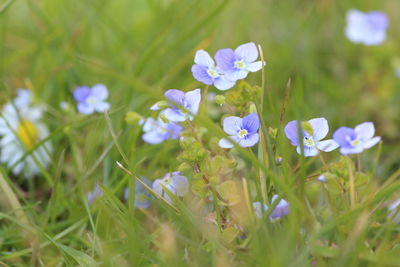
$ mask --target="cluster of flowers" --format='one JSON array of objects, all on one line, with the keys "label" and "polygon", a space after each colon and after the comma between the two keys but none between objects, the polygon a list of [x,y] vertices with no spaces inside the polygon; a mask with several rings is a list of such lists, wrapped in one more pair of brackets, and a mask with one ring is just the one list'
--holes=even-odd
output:
[{"label": "cluster of flowers", "polygon": [[[256,61],[258,57],[258,51],[255,43],[247,43],[240,46],[233,51],[232,49],[222,49],[217,52],[215,56],[216,66],[213,60],[206,51],[202,50],[197,51],[194,60],[195,64],[191,67],[194,78],[207,85],[213,85],[220,90],[227,90],[233,87],[237,81],[246,77],[249,72],[255,72],[261,69],[264,64],[260,61]],[[167,101],[160,101],[153,105],[150,109],[160,111],[157,120],[150,117],[139,122],[143,127],[143,140],[148,143],[157,144],[168,139],[177,139],[184,128],[178,124],[187,120],[193,120],[198,113],[201,101],[201,89],[196,89],[185,93],[176,89],[168,89],[164,95]],[[219,146],[223,148],[233,148],[235,143],[240,146],[245,147],[251,147],[258,143],[259,139],[258,131],[260,127],[259,117],[256,113],[252,113],[242,118],[234,116],[226,117],[223,121],[223,129],[228,134],[228,138],[222,138],[219,142]],[[172,202],[170,194],[180,197],[184,196],[189,190],[189,184],[188,179],[179,172],[167,173],[162,179],[157,179],[153,182],[152,187],[153,191],[168,202]],[[270,219],[273,220],[289,214],[289,204],[283,198],[271,213]],[[261,210],[261,203],[255,202],[253,205],[257,216],[260,218],[263,212],[268,210],[268,206],[264,204]],[[145,188],[137,183],[135,193],[145,194]],[[274,196],[272,200],[273,205],[278,196]],[[140,206],[143,208],[147,208],[149,204]],[[149,194],[146,199],[150,199]]]},{"label": "cluster of flowers", "polygon": [[340,153],[344,155],[359,153],[377,144],[382,139],[379,137],[374,137],[375,129],[372,122],[365,122],[358,125],[353,129],[348,127],[341,127],[334,132],[333,139],[323,140],[327,135],[329,131],[328,121],[324,118],[316,118],[305,122],[299,122],[295,120],[288,123],[285,128],[285,133],[291,144],[297,147],[297,152],[307,157],[315,156],[318,155],[319,151],[329,152],[339,147],[340,147]]},{"label": "cluster of flowers", "polygon": [[[23,173],[27,177],[31,177],[39,173],[42,168],[47,168],[51,161],[52,146],[50,142],[46,140],[48,133],[47,127],[41,122],[44,107],[32,105],[32,95],[29,90],[21,89],[15,99],[6,104],[3,108],[0,119],[1,152],[0,161],[10,167],[15,175]],[[362,123],[354,128],[342,127],[336,130],[333,135],[333,139],[323,140],[329,132],[328,121],[324,118],[316,118],[306,122],[290,121],[285,128],[286,136],[297,149],[298,153],[308,157],[318,155],[319,151],[329,152],[339,147],[343,155],[359,153],[375,145],[380,141],[380,137],[374,137],[375,130],[373,123],[369,122]],[[235,50],[228,48],[218,50],[213,58],[204,50],[197,51],[194,60],[194,64],[191,69],[194,79],[208,86],[214,85],[218,90],[227,90],[233,87],[237,81],[246,78],[249,72],[258,72],[266,63],[262,61],[257,61],[259,55],[257,46],[251,42],[238,46]],[[202,97],[200,88],[185,92],[175,89],[170,89],[164,93],[166,101],[161,101],[153,105],[150,109],[160,111],[156,119],[149,117],[140,121],[144,132],[142,137],[145,142],[152,144],[158,144],[169,139],[178,139],[184,128],[179,124],[187,120],[193,120],[198,113]],[[382,12],[376,11],[365,13],[355,10],[350,10],[347,16],[346,36],[353,42],[368,45],[378,45],[386,39],[386,31],[389,23],[386,15]],[[255,112],[243,117],[230,116],[223,119],[223,128],[228,137],[219,140],[219,146],[228,149],[233,148],[235,144],[244,147],[252,147],[259,142],[260,119]],[[109,93],[105,85],[98,84],[92,87],[83,86],[75,89],[73,95],[80,113],[87,115],[108,110],[111,105],[106,101]],[[155,192],[168,201],[172,201],[169,194],[184,196],[189,190],[188,179],[179,172],[172,172],[153,182],[144,179],[145,183],[152,187]],[[150,204],[151,197],[141,184],[137,184],[135,188],[136,207],[147,208]],[[278,218],[288,214],[290,205],[282,198],[271,214],[270,219]],[[96,186],[94,191],[87,196],[89,204],[102,193],[100,188]],[[254,207],[258,216],[269,207],[255,201]],[[275,195],[272,199],[272,203],[279,197]],[[130,195],[127,190],[125,196]]]}]

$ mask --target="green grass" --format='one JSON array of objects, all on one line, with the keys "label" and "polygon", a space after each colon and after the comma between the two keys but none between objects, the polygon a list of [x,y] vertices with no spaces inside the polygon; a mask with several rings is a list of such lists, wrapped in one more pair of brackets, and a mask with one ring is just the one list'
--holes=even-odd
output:
[{"label": "green grass", "polygon": [[[229,1],[149,0],[84,1],[72,0],[13,1],[0,0],[0,104],[5,103],[14,96],[17,88],[29,88],[34,92],[37,102],[46,104],[45,122],[51,129],[50,138],[55,149],[50,167],[30,182],[14,175],[4,165],[0,165],[0,263],[10,266],[236,266],[397,266],[399,261],[399,226],[387,218],[386,205],[396,198],[400,189],[400,118],[400,81],[394,74],[396,61],[399,57],[399,18],[396,12],[400,7],[398,0],[301,1],[295,0],[276,1],[272,0]],[[220,48],[233,47],[249,41],[261,44],[267,64],[265,71],[265,96],[262,115],[267,131],[269,127],[278,129],[276,140],[267,134],[267,149],[262,154],[269,162],[259,160],[257,147],[251,150],[236,148],[228,152],[217,147],[217,140],[222,137],[221,112],[238,116],[238,110],[207,103],[207,113],[198,115],[186,135],[198,138],[192,145],[170,140],[159,145],[142,143],[140,126],[126,124],[124,118],[127,111],[135,111],[146,117],[154,114],[148,107],[162,99],[164,90],[175,88],[186,91],[205,87],[193,79],[190,70],[196,50],[202,48],[213,54]],[[359,167],[357,157],[342,158],[337,151],[323,155],[326,167],[319,157],[312,159],[299,157],[282,132],[288,120],[327,117],[331,133],[342,124],[352,127],[364,121],[373,121],[384,143],[361,154]],[[133,202],[123,201],[124,188],[134,188],[135,176],[145,176],[151,181],[177,169],[183,170],[193,187],[189,195],[174,202],[173,207],[158,199],[153,200],[150,210],[133,209]],[[351,8],[385,11],[391,17],[386,43],[376,47],[366,47],[350,43],[343,34],[346,12]],[[72,92],[76,86],[103,83],[109,88],[112,108],[109,114],[83,116],[74,111],[65,113],[58,107],[61,101],[73,103]],[[253,201],[270,198],[275,191],[290,203],[290,216],[272,224],[266,217],[257,220],[249,206]],[[201,174],[213,178],[212,189],[237,204],[227,207],[220,202],[221,214],[205,214]],[[94,183],[99,183],[105,193],[90,208],[87,204],[85,194],[93,189]],[[226,93],[228,101],[235,101],[246,86],[239,85]],[[356,202],[351,206],[349,177],[355,176]],[[251,85],[261,85],[262,75],[260,71],[245,80]],[[325,185],[315,180],[322,171],[334,177]],[[260,175],[266,179],[266,195],[259,181]],[[283,164],[275,167],[275,155],[283,158]],[[118,167],[117,160],[134,175]],[[223,93],[210,86],[209,92]],[[236,183],[222,185],[223,180]],[[248,102],[241,104],[248,110]]]}]

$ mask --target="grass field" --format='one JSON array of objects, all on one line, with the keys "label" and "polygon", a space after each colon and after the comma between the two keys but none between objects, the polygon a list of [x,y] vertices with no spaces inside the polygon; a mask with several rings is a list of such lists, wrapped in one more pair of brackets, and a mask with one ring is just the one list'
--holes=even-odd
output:
[{"label": "grass field", "polygon": [[[0,0],[0,105],[2,109],[16,97],[18,88],[30,89],[35,105],[43,107],[42,123],[49,129],[46,138],[32,144],[17,159],[22,162],[44,148],[49,164],[41,163],[41,156],[34,159],[40,170],[30,178],[12,171],[15,167],[0,162],[0,264],[7,266],[399,266],[400,217],[387,209],[400,196],[400,79],[395,73],[400,67],[400,18],[397,13],[400,7],[399,0],[283,0],[116,0],[112,1],[90,0]],[[337,150],[314,157],[300,156],[285,135],[284,127],[291,120],[306,121],[321,116],[329,121],[329,139],[340,126],[354,127],[365,121],[373,122],[381,143],[359,154],[344,156]],[[203,48],[213,56],[220,48],[234,48],[248,42],[257,43],[267,64],[262,71],[251,73],[230,90],[222,91],[197,81],[191,71],[196,51]],[[165,100],[164,92],[172,87],[186,92],[200,87],[202,94],[200,109],[194,120],[181,123],[183,138],[150,145],[142,140],[143,128],[136,117],[156,117],[159,112],[148,109],[158,101]],[[345,36],[346,14],[351,9],[384,11],[390,19],[386,39],[381,45],[369,46],[352,43]],[[252,147],[225,149],[218,146],[219,139],[226,136],[221,123],[226,116],[244,116],[256,111],[261,121],[259,144]],[[78,112],[73,90],[79,86],[91,86],[102,84],[108,87],[110,110],[87,115]],[[162,199],[151,187],[152,182],[173,171],[181,171],[189,183],[189,192],[182,197],[167,192]],[[270,216],[278,204],[270,199],[276,194],[289,203],[289,215],[271,221]],[[135,208],[140,200],[137,186],[146,178],[151,188],[141,188],[151,205],[147,208]],[[263,202],[270,207],[258,218],[252,202]],[[224,95],[225,104],[215,104],[214,95]],[[87,199],[96,186],[98,193],[92,202]],[[6,151],[0,140],[0,155]],[[318,180],[322,173],[327,181]]]}]

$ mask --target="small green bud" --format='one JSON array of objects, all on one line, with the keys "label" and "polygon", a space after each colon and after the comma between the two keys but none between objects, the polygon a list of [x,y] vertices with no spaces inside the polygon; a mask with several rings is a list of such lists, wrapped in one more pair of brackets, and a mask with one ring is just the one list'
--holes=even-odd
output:
[{"label": "small green bud", "polygon": [[268,131],[270,136],[274,139],[276,139],[277,133],[277,128],[273,128],[269,127]]},{"label": "small green bud", "polygon": [[141,119],[142,121],[142,116],[136,112],[127,112],[125,115],[125,120],[127,124],[133,125],[137,124]]},{"label": "small green bud", "polygon": [[304,131],[306,131],[309,135],[313,136],[314,132],[311,124],[307,121],[303,122],[302,121],[301,125]]},{"label": "small green bud", "polygon": [[169,107],[169,105],[167,101],[163,100],[162,101],[158,101],[154,106],[156,106],[161,109],[165,109],[165,108]]},{"label": "small green bud", "polygon": [[165,116],[165,115],[161,113],[159,116],[162,121],[167,124],[169,123],[169,121]]},{"label": "small green bud", "polygon": [[224,105],[226,100],[225,96],[221,95],[217,95],[216,97],[215,95],[215,100],[216,104],[220,105]]},{"label": "small green bud", "polygon": [[253,103],[252,103],[249,108],[249,112],[250,114],[253,113],[257,113],[257,109],[255,104]]}]

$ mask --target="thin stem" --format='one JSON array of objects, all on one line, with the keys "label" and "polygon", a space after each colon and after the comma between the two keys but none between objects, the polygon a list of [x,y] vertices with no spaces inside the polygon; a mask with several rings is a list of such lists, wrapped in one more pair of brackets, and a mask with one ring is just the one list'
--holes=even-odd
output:
[{"label": "thin stem", "polygon": [[207,98],[208,94],[209,85],[205,85],[207,86],[205,87],[202,95],[201,104],[202,109],[206,109]]},{"label": "thin stem", "polygon": [[350,186],[349,184],[350,190],[350,203],[352,208],[353,208],[356,202],[355,184],[353,171],[352,168],[352,162],[350,158],[348,158],[348,164],[349,180]]}]

